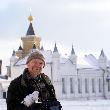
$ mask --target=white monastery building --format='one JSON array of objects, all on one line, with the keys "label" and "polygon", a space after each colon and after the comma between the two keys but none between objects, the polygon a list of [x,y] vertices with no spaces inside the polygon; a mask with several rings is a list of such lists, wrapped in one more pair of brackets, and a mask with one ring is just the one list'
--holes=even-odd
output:
[{"label": "white monastery building", "polygon": [[[73,46],[72,47],[71,51],[69,56],[65,58],[61,57],[56,44],[55,42],[54,50],[53,51],[49,50],[45,50],[40,44],[42,39],[38,36],[40,35],[35,35],[34,29],[32,23],[33,19],[31,15],[30,15],[28,19],[30,23],[26,35],[23,37],[21,37],[22,42],[22,46],[20,45],[18,50],[17,51],[13,51],[13,53],[10,59],[10,65],[7,66],[7,75],[5,76],[0,75],[0,98],[6,98],[6,93],[11,80],[12,80],[22,74],[24,69],[26,66],[26,60],[29,54],[34,51],[39,50],[44,56],[46,60],[46,65],[43,71],[45,73],[49,76],[53,83],[56,91],[57,98],[60,99],[74,100],[89,99],[110,99],[110,64],[106,57],[103,50],[102,49],[98,59],[93,56],[92,54],[88,55],[86,55],[84,59],[79,59],[77,55],[75,53]],[[83,65],[79,63],[78,64],[78,60],[83,61]]]}]

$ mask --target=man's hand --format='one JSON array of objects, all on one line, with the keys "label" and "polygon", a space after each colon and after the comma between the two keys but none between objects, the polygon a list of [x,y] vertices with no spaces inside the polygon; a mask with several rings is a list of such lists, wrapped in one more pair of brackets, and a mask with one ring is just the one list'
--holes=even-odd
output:
[{"label": "man's hand", "polygon": [[33,93],[26,96],[22,102],[24,105],[28,107],[32,105],[35,101],[38,102],[38,96],[39,92],[38,91],[34,91]]}]

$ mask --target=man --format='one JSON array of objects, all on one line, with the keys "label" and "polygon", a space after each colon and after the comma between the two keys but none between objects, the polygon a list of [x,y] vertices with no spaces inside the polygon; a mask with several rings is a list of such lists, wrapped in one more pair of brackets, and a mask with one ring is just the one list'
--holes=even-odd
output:
[{"label": "man", "polygon": [[[57,100],[55,95],[55,91],[53,86],[48,76],[43,73],[42,74],[42,69],[43,69],[45,65],[45,61],[44,57],[39,51],[31,53],[27,59],[26,65],[27,63],[27,68],[25,68],[23,74],[11,81],[11,82],[8,88],[6,103],[7,101],[7,110],[60,110],[61,107],[59,102]],[[56,109],[55,107],[56,105]]]}]

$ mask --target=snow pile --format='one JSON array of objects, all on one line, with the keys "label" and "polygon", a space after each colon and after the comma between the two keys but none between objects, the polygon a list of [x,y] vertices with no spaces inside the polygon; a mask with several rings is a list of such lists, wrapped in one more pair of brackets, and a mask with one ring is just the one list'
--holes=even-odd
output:
[{"label": "snow pile", "polygon": [[[63,101],[60,101],[63,107],[63,110],[110,110],[110,100],[94,100],[80,101],[67,101],[61,100]],[[0,99],[0,110],[6,110],[6,101],[4,99]]]}]

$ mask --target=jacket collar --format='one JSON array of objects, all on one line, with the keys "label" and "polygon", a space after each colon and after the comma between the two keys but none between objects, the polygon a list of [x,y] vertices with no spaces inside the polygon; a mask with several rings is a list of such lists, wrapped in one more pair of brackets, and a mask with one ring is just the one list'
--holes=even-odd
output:
[{"label": "jacket collar", "polygon": [[27,86],[28,81],[29,83],[29,79],[31,79],[30,72],[29,74],[28,68],[25,68],[23,73],[22,76],[21,81],[21,85],[25,86],[26,88]]}]

